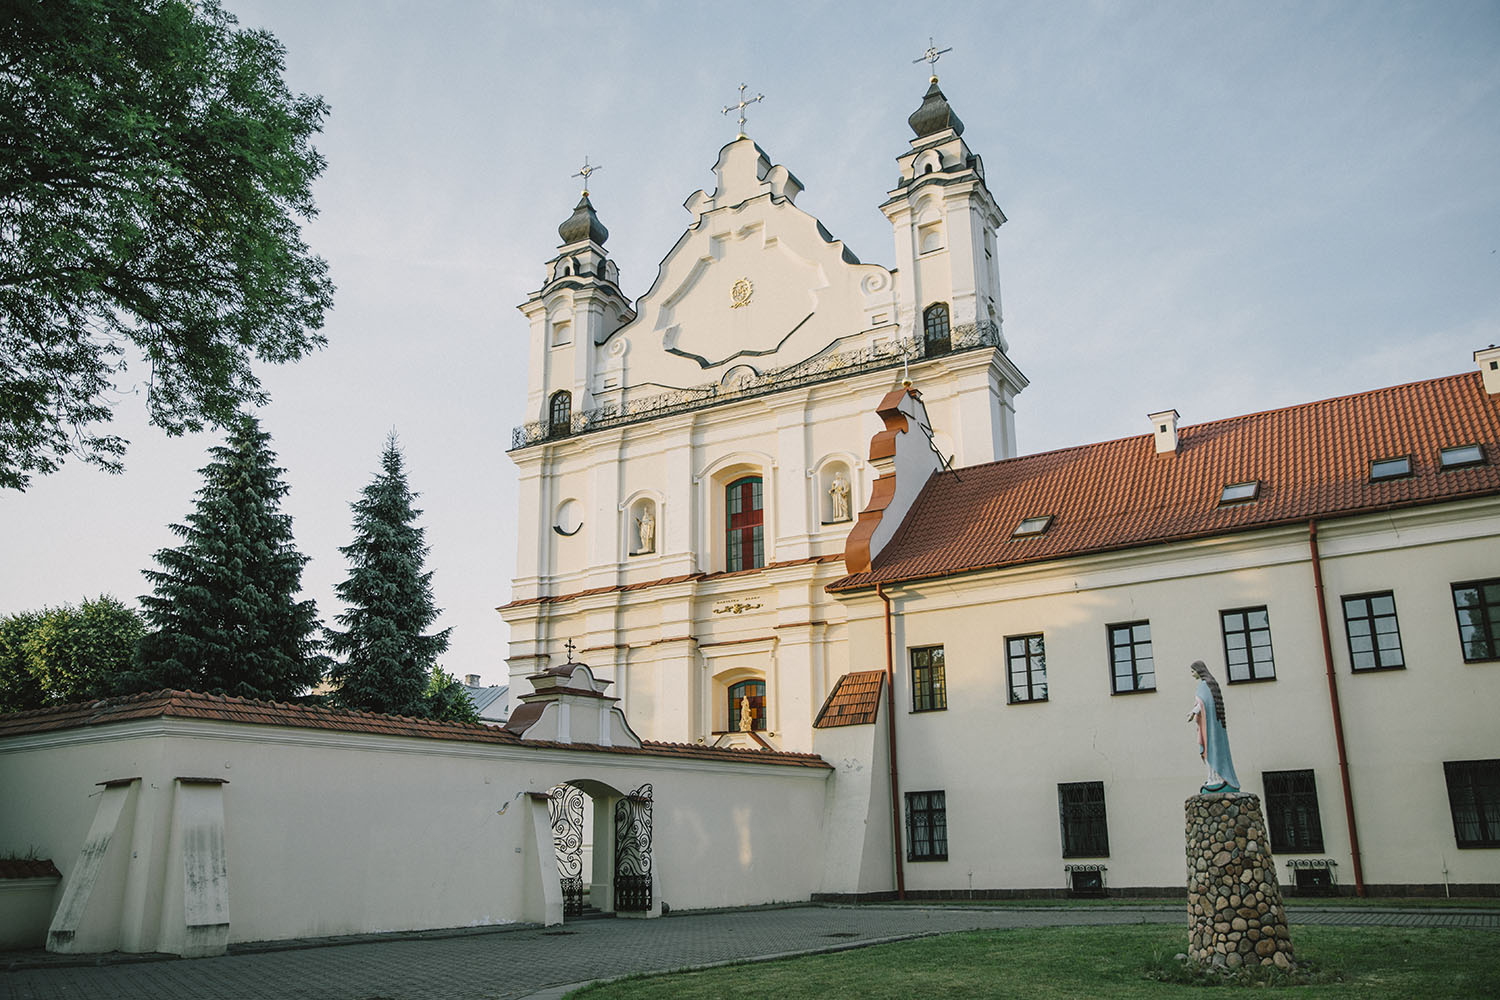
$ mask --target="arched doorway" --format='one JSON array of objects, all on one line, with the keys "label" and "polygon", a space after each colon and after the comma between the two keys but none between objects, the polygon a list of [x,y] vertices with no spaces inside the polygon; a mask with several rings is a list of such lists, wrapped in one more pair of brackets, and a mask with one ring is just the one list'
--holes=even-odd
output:
[{"label": "arched doorway", "polygon": [[549,789],[549,809],[558,876],[562,891],[564,920],[577,919],[591,913],[648,913],[653,907],[652,843],[652,786],[647,782],[627,794],[593,779],[574,779]]}]

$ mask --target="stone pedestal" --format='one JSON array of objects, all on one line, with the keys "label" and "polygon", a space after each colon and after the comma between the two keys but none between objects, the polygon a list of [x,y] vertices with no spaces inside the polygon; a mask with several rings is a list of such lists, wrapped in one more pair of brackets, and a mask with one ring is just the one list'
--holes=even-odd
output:
[{"label": "stone pedestal", "polygon": [[1196,795],[1186,800],[1186,848],[1189,925],[1189,958],[1199,963],[1237,968],[1243,965],[1272,965],[1286,970],[1292,967],[1294,955],[1258,796],[1241,792]]}]

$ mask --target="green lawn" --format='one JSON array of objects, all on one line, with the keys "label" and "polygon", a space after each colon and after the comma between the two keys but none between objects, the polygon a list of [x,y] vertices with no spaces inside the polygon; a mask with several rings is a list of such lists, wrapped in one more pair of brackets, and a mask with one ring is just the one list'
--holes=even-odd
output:
[{"label": "green lawn", "polygon": [[[573,992],[570,997],[605,1000],[671,997],[675,1000],[749,1000],[841,997],[876,998],[1024,998],[1028,1000],[1191,998],[1204,996],[1198,986],[1150,978],[1153,970],[1168,976],[1179,967],[1172,957],[1185,949],[1185,929],[1157,925],[992,931],[951,934],[830,954],[619,981]],[[1500,996],[1500,932],[1444,929],[1293,927],[1293,939],[1310,983],[1278,992],[1296,1000],[1357,997],[1366,1000],[1468,1000]]]},{"label": "green lawn", "polygon": [[[902,903],[890,902],[870,905],[929,907],[943,906],[1020,908],[1122,908],[1138,907],[1161,908],[1186,907],[1186,898],[1107,897],[1102,899],[1078,898],[1054,899],[1031,898],[914,900]],[[1339,907],[1381,909],[1481,909],[1500,910],[1500,897],[1457,897],[1451,898],[1429,897],[1303,897],[1287,896],[1283,902],[1292,909]]]}]

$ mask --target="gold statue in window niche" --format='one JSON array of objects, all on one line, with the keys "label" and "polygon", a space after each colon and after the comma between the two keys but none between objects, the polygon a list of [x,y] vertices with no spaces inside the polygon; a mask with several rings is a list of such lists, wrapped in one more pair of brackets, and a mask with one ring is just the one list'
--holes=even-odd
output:
[{"label": "gold statue in window niche", "polygon": [[749,732],[753,730],[754,715],[749,695],[747,694],[741,699],[740,708],[739,731],[744,732]]}]

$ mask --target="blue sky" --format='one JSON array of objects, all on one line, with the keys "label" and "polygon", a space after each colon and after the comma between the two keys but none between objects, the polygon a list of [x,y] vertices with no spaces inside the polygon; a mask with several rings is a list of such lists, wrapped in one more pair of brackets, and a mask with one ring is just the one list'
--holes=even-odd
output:
[{"label": "blue sky", "polygon": [[[350,530],[349,503],[374,474],[386,432],[397,430],[424,510],[437,598],[454,633],[446,669],[504,680],[505,630],[493,608],[508,599],[516,540],[514,471],[504,452],[523,408],[528,326],[514,307],[537,287],[575,200],[584,156],[603,167],[589,184],[627,295],[640,296],[689,219],[682,200],[712,183],[711,166],[736,124],[719,112],[743,81],[766,99],[749,110],[749,135],[807,186],[798,202],[867,262],[892,263],[892,233],[880,211],[927,80],[919,58],[930,37],[952,49],[937,70],[1008,219],[997,245],[1010,356],[1032,382],[1016,403],[1022,453],[1146,432],[1145,413],[1175,407],[1186,424],[1470,369],[1472,352],[1500,337],[1500,2],[1348,2],[567,4],[227,1],[244,25],[268,28],[285,43],[292,88],[324,95],[333,110],[318,145],[329,161],[305,237],[329,262],[338,291],[325,350],[294,366],[263,371],[274,401],[260,413],[285,468],[306,590],[330,621]],[[109,476],[75,462],[21,494],[0,494],[0,613],[112,593],[129,600],[147,589],[139,573],[190,509],[212,434],[168,439],[146,425],[129,376],[122,381],[116,429],[132,441],[125,475]]]}]

